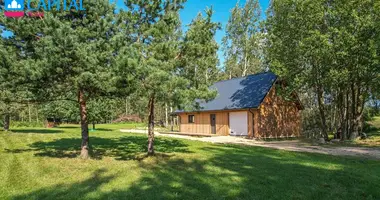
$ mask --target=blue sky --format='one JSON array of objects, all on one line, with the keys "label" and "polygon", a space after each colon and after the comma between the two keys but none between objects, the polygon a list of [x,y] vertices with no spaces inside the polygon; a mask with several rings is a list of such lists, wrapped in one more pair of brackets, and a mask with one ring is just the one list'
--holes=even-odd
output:
[{"label": "blue sky", "polygon": [[[188,0],[180,14],[183,25],[183,29],[186,30],[186,26],[191,23],[191,20],[195,18],[198,13],[204,11],[206,7],[210,7],[212,6],[215,12],[213,18],[214,22],[220,22],[222,25],[222,30],[217,32],[216,39],[220,45],[222,39],[224,35],[224,29],[228,21],[229,15],[230,10],[237,4],[237,0]],[[268,8],[270,0],[259,0],[263,13]],[[223,57],[223,52],[220,50],[218,53],[219,58],[222,66],[224,60]],[[123,0],[116,0],[118,6],[123,8]],[[239,0],[239,4],[243,6],[246,0]],[[4,34],[9,36],[9,33]],[[115,0],[110,0],[112,1],[114,2]],[[263,14],[263,18],[265,17]]]},{"label": "blue sky", "polygon": [[[195,18],[199,11],[204,11],[205,7],[210,7],[212,6],[215,12],[214,11],[213,21],[222,23],[222,30],[218,31],[216,38],[217,42],[220,44],[225,33],[224,30],[229,18],[230,11],[236,4],[238,0],[188,0],[185,5],[183,10],[180,12],[182,22],[184,26],[190,24],[192,19]],[[267,10],[268,6],[269,6],[270,0],[259,0],[260,5],[263,13]],[[223,52],[219,49],[218,55],[220,60],[220,64],[223,65],[224,58],[223,57]],[[240,6],[245,4],[246,0],[240,0],[239,2]],[[263,19],[266,15],[262,15]],[[186,27],[183,28],[186,30]]]}]

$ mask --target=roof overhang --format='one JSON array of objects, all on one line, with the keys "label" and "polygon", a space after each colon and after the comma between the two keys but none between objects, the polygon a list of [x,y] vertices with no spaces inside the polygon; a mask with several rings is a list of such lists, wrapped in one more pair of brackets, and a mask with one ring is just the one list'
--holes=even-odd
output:
[{"label": "roof overhang", "polygon": [[202,113],[225,112],[230,112],[245,111],[252,110],[256,110],[259,108],[255,107],[257,108],[247,108],[231,109],[215,110],[206,110],[190,111],[183,111],[170,113],[170,115],[171,115],[175,116],[173,115],[184,114],[201,113]]}]

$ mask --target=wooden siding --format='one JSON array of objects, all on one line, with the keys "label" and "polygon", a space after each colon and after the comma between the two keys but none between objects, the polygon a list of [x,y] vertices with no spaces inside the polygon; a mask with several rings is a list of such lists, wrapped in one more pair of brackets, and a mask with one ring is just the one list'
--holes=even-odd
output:
[{"label": "wooden siding", "polygon": [[[216,135],[230,135],[229,118],[229,113],[236,112],[246,111],[248,120],[248,137],[261,138],[272,138],[295,137],[300,136],[301,130],[301,116],[299,107],[296,103],[284,101],[281,97],[277,96],[275,90],[274,86],[267,95],[258,109],[244,110],[216,111],[210,112],[180,113],[180,132],[188,133],[211,134],[210,114],[216,114]],[[194,115],[195,119],[195,123],[188,123],[188,115]]]},{"label": "wooden siding", "polygon": [[[248,110],[248,136],[249,138],[258,137],[258,111],[255,109],[250,109],[252,110]],[[253,126],[254,123],[254,128]],[[253,118],[254,116],[254,120]]]},{"label": "wooden siding", "polygon": [[292,137],[296,137],[300,136],[301,128],[301,119],[300,112],[296,104],[297,103],[284,101],[282,98],[276,95],[275,87],[273,87],[268,94],[262,103],[259,108],[258,119],[258,133],[254,137],[265,138],[273,138]]},{"label": "wooden siding", "polygon": [[[229,119],[228,112],[201,112],[199,113],[183,113],[179,114],[179,115],[181,119],[180,128],[180,132],[187,133],[211,134],[211,130],[210,117],[211,113],[216,115],[216,135],[229,135]],[[188,123],[188,116],[190,115],[194,115],[195,119],[195,123]]]}]

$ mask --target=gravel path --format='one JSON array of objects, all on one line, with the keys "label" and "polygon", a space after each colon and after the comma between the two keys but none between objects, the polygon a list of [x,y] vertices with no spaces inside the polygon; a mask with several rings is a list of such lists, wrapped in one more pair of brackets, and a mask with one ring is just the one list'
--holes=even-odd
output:
[{"label": "gravel path", "polygon": [[[259,141],[237,137],[226,136],[208,137],[195,137],[182,135],[166,134],[160,134],[159,132],[155,132],[156,136],[161,137],[159,136],[177,138],[207,142],[225,144],[238,144],[250,146],[257,146],[270,148],[289,151],[317,153],[324,154],[340,156],[358,156],[367,158],[376,159],[380,160],[380,149],[369,148],[359,147],[325,147],[317,145],[314,145],[296,140],[288,141],[281,141],[269,142]],[[125,132],[147,134],[147,130],[123,130],[122,128],[121,132]]]}]

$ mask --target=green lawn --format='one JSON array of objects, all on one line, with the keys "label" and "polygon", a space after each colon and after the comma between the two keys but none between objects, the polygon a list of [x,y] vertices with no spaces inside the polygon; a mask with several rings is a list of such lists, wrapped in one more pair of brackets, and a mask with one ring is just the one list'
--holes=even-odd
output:
[{"label": "green lawn", "polygon": [[90,132],[94,158],[90,160],[82,160],[77,158],[80,142],[80,130],[73,126],[64,126],[58,129],[17,129],[10,133],[0,132],[0,199],[190,199],[352,199],[380,199],[380,161],[304,153],[287,152],[263,148],[228,145],[217,145],[193,141],[164,138],[156,139],[157,156],[153,158],[145,158],[147,138],[143,135],[121,133],[117,130],[126,125],[98,125],[98,131]]}]

